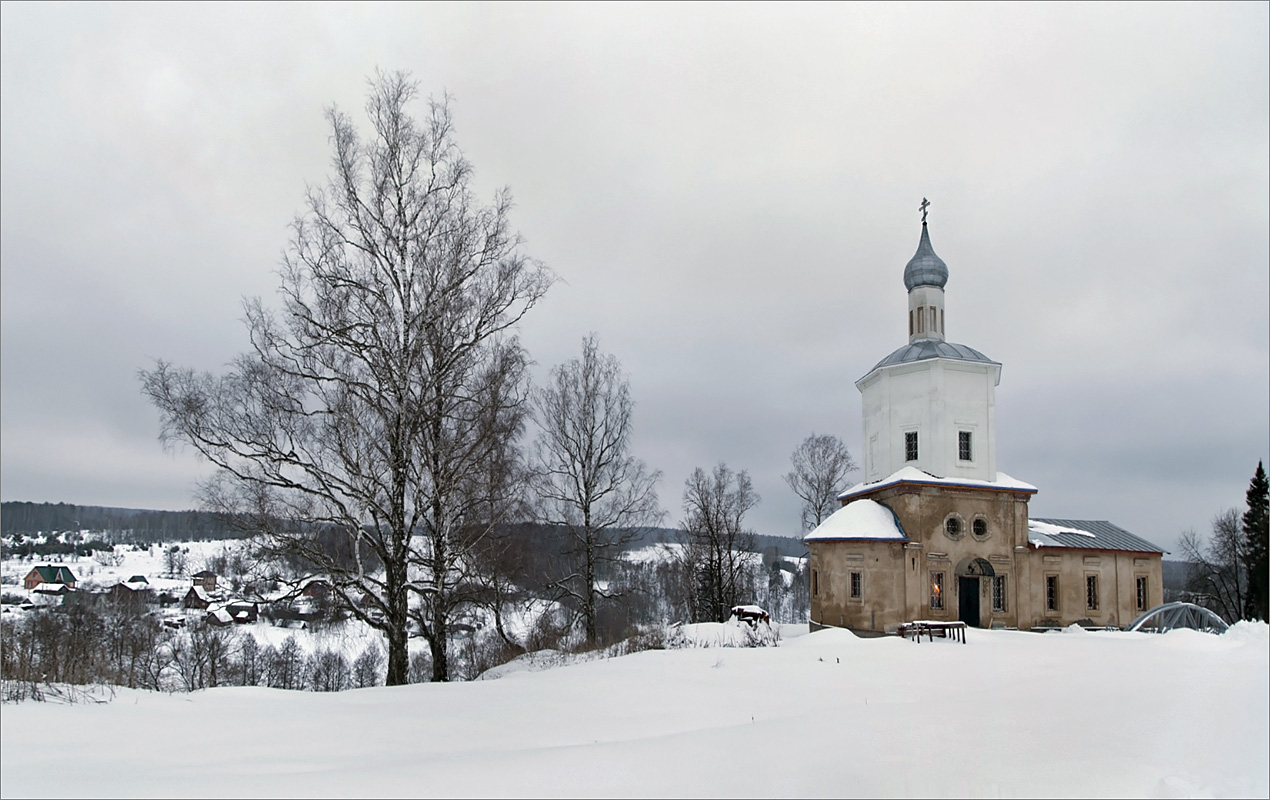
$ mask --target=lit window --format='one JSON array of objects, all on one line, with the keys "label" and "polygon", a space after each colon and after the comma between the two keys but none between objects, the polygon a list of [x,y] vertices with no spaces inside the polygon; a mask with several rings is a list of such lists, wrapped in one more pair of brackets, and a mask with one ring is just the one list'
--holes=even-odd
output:
[{"label": "lit window", "polygon": [[992,599],[994,612],[1004,612],[1007,610],[1006,599],[1006,586],[1007,576],[1001,575],[993,577],[993,592]]},{"label": "lit window", "polygon": [[905,432],[905,461],[914,461],[918,459],[918,436],[916,431]]},{"label": "lit window", "polygon": [[1057,612],[1059,607],[1058,575],[1047,575],[1045,578],[1045,600],[1047,612]]},{"label": "lit window", "polygon": [[962,461],[971,461],[973,456],[972,443],[972,432],[968,431],[958,431],[958,458]]},{"label": "lit window", "polygon": [[988,532],[988,525],[986,519],[982,517],[973,519],[972,528],[973,535],[978,538],[983,538],[987,536]]},{"label": "lit window", "polygon": [[931,595],[930,606],[932,610],[943,610],[944,606],[943,592],[944,586],[944,572],[931,572]]},{"label": "lit window", "polygon": [[1099,606],[1098,587],[1098,575],[1086,575],[1087,610],[1094,611],[1098,610]]},{"label": "lit window", "polygon": [[1140,576],[1136,578],[1136,609],[1140,612],[1146,611],[1148,606],[1148,580],[1146,576]]},{"label": "lit window", "polygon": [[850,573],[850,597],[853,599],[862,599],[862,573],[854,571]]}]

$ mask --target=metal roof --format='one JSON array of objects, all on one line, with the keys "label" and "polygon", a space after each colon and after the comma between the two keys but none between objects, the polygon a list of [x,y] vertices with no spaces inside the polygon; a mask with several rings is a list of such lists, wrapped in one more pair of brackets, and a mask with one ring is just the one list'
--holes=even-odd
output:
[{"label": "metal roof", "polygon": [[992,364],[999,364],[978,351],[967,346],[934,339],[922,339],[898,348],[875,365],[870,372],[883,367],[897,364],[915,362],[937,358]]},{"label": "metal roof", "polygon": [[1112,550],[1157,553],[1166,553],[1161,548],[1105,520],[1080,520],[1041,518],[1033,518],[1028,522],[1039,522],[1064,528],[1070,528],[1086,532],[1093,535],[1088,536],[1077,533],[1045,533],[1035,530],[1029,529],[1029,540],[1041,547],[1059,547],[1100,550]]},{"label": "metal roof", "polygon": [[904,282],[907,290],[910,291],[917,286],[935,286],[942,289],[946,285],[949,275],[948,269],[945,263],[934,251],[930,241],[926,224],[924,221],[918,249],[907,265],[904,272]]}]

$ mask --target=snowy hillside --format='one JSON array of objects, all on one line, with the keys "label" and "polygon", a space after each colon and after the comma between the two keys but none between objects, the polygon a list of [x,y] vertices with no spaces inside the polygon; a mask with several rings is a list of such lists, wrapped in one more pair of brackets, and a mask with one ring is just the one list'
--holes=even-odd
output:
[{"label": "snowy hillside", "polygon": [[971,631],[968,644],[858,638],[838,629],[784,638],[779,648],[693,648],[645,652],[540,671],[510,671],[497,681],[368,689],[330,694],[232,687],[178,695],[122,690],[106,705],[27,703],[3,707],[1,792],[5,796],[956,796],[1267,796],[1268,780],[1270,627],[1242,622],[1220,637],[1183,630],[1161,636],[1123,633]]}]

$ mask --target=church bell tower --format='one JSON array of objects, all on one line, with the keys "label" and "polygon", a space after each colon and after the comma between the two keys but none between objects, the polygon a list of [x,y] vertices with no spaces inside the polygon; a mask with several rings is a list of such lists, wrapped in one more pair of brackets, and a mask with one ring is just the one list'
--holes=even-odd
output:
[{"label": "church bell tower", "polygon": [[995,422],[995,387],[999,384],[1001,364],[967,346],[948,342],[945,331],[945,288],[950,274],[946,263],[934,252],[926,220],[928,201],[923,198],[921,230],[917,251],[907,264],[902,277],[908,294],[908,344],[892,352],[855,383],[862,395],[864,470],[865,482],[879,481],[908,466],[938,477],[996,481]]}]

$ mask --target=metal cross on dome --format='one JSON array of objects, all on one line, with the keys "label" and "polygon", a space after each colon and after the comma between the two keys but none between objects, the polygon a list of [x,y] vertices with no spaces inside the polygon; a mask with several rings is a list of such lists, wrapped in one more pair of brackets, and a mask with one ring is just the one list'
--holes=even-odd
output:
[{"label": "metal cross on dome", "polygon": [[921,222],[925,225],[927,216],[927,207],[932,204],[924,197],[919,207],[922,214]]}]

